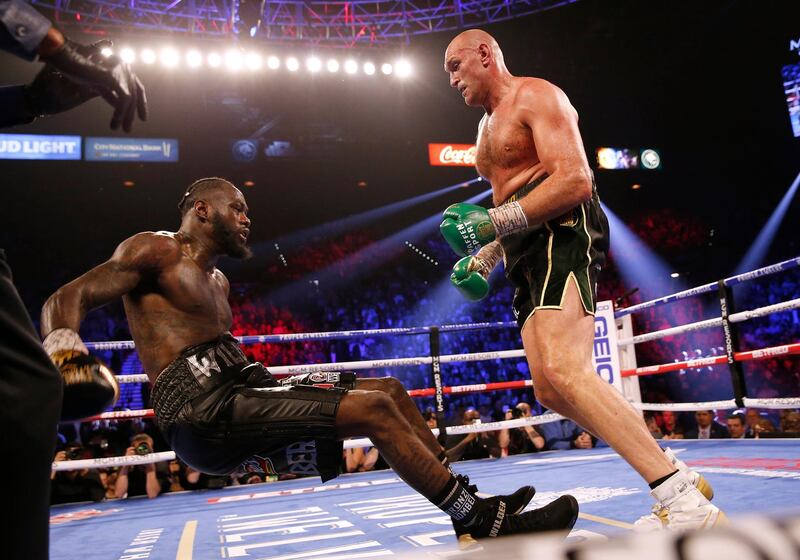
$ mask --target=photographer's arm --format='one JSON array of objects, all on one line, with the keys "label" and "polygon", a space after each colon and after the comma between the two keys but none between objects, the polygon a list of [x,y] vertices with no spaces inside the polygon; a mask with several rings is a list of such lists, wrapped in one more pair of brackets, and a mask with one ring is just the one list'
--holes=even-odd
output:
[{"label": "photographer's arm", "polygon": [[148,498],[152,499],[157,497],[161,492],[161,483],[158,478],[155,464],[152,463],[145,465],[146,479],[146,490]]}]

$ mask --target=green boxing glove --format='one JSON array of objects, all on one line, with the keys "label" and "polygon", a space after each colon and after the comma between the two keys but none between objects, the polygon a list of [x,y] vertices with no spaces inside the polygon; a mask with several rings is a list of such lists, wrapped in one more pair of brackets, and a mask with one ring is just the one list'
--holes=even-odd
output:
[{"label": "green boxing glove", "polygon": [[463,256],[469,255],[482,246],[494,240],[496,236],[495,229],[487,209],[477,205],[462,203],[457,203],[450,206],[444,211],[443,220],[440,225],[440,232],[456,254]]},{"label": "green boxing glove", "polygon": [[459,290],[463,296],[472,301],[477,301],[483,299],[488,294],[489,290],[488,274],[484,275],[483,273],[486,267],[482,260],[471,256],[467,256],[459,260],[454,266],[450,278],[451,283]]}]

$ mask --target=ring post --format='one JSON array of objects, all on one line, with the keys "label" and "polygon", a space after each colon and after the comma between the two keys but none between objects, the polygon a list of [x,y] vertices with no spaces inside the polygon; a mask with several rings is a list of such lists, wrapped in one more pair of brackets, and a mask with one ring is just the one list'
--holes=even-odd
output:
[{"label": "ring post", "polygon": [[429,334],[432,378],[435,391],[436,414],[439,431],[438,437],[440,444],[444,445],[444,441],[447,435],[446,418],[444,407],[443,386],[441,372],[440,349],[440,332],[438,327],[431,327]]},{"label": "ring post", "polygon": [[734,303],[733,300],[732,288],[728,286],[724,280],[718,281],[718,290],[722,319],[722,325],[728,365],[730,370],[735,401],[738,407],[744,407],[744,399],[747,395],[746,386],[742,364],[735,359],[735,355],[738,350],[738,330],[735,324],[731,323],[729,319]]}]

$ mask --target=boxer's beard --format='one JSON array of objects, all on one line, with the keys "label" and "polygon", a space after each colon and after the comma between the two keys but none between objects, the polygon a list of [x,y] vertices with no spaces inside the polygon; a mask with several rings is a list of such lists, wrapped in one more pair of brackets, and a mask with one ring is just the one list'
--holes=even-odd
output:
[{"label": "boxer's beard", "polygon": [[212,230],[215,241],[227,256],[238,259],[249,259],[252,255],[252,251],[240,237],[238,228],[231,228],[225,224],[218,214],[214,214],[211,218]]}]

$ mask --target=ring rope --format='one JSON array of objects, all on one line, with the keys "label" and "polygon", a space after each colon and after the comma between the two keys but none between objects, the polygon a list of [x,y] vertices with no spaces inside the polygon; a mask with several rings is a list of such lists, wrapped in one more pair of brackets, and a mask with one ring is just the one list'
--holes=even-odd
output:
[{"label": "ring rope", "polygon": [[[443,387],[442,390],[444,394],[459,394],[512,389],[522,389],[533,386],[532,380],[528,379],[527,380],[465,385],[459,386]],[[144,410],[124,411],[110,411],[86,418],[81,421],[88,422],[103,420],[116,420],[140,418],[149,418],[155,416],[153,409],[142,409]],[[407,391],[410,397],[415,398],[431,396],[435,395],[435,388],[427,388],[423,389],[415,389]],[[127,377],[136,377],[134,376],[124,376]]]},{"label": "ring rope", "polygon": [[[358,330],[276,334],[268,335],[247,335],[235,337],[242,344],[283,343],[303,341],[342,339],[372,336],[416,335],[429,334],[433,328],[438,328],[440,332],[453,332],[467,330],[506,328],[514,327],[518,324],[513,321],[505,322],[486,322],[414,327],[392,328]],[[135,344],[131,339],[122,341],[113,341],[85,342],[88,349],[101,351],[110,350],[124,350],[135,349]]]},{"label": "ring rope", "polygon": [[[701,358],[692,360],[680,361],[657,365],[640,367],[621,371],[621,376],[626,377],[658,374],[685,369],[691,369],[714,365],[724,364],[728,361],[726,355]],[[788,355],[800,354],[800,342],[790,344],[763,348],[755,350],[738,352],[734,354],[735,361],[740,362],[759,360]]]},{"label": "ring rope", "polygon": [[[617,318],[652,307],[658,306],[680,300],[689,297],[718,290],[718,282],[713,282],[701,286],[651,300],[622,309],[616,311],[615,316]],[[760,277],[773,274],[794,268],[800,266],[800,256],[762,268],[726,278],[722,282],[727,286],[733,286]]]},{"label": "ring rope", "polygon": [[[359,370],[375,368],[424,365],[432,363],[432,356],[422,357],[399,358],[380,360],[368,360],[345,362],[327,363],[269,367],[270,373],[277,375],[289,375],[325,371]],[[440,356],[440,363],[466,362],[525,357],[524,349],[446,355]]]},{"label": "ring rope", "polygon": [[721,326],[723,322],[723,318],[714,318],[710,319],[669,328],[656,331],[618,340],[618,346],[626,346],[638,344],[671,336],[713,327]]},{"label": "ring rope", "polygon": [[773,409],[779,409],[800,408],[800,397],[764,398],[749,398],[745,397],[743,400],[746,407],[751,407]]},{"label": "ring rope", "polygon": [[632,406],[640,410],[655,411],[678,411],[717,410],[724,410],[737,409],[738,407],[734,399],[728,400],[686,403],[647,403],[631,402]]},{"label": "ring rope", "polygon": [[[58,471],[75,470],[87,468],[106,468],[111,467],[140,465],[172,460],[176,458],[176,454],[172,451],[135,455],[67,461],[52,462],[52,469]],[[537,425],[560,420],[565,418],[557,413],[547,413],[542,415],[503,421],[451,426],[446,429],[447,434],[456,435],[478,432],[483,432]],[[374,446],[369,438],[358,438],[343,441],[343,447],[347,449]],[[433,429],[432,432],[435,436],[439,435],[439,429]]]},{"label": "ring rope", "polygon": [[[618,346],[625,346],[637,344],[683,333],[712,327],[721,326],[723,322],[723,318],[714,318],[651,332],[624,339],[618,341]],[[800,308],[800,298],[750,310],[735,313],[730,315],[728,319],[733,323],[737,323],[774,313],[793,309]]]},{"label": "ring rope", "polygon": [[795,309],[800,307],[800,298],[795,299],[751,310],[739,312],[731,314],[728,318],[730,322],[735,323],[741,322],[774,313]]}]

